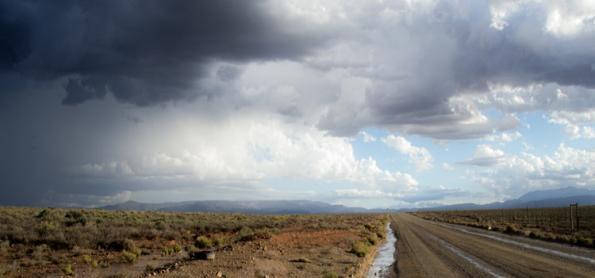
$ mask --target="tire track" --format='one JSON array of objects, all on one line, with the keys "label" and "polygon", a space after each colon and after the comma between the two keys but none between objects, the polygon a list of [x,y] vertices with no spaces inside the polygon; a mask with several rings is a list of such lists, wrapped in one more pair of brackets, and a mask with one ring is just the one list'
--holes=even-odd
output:
[{"label": "tire track", "polygon": [[569,259],[573,260],[580,261],[593,265],[595,265],[595,259],[578,255],[571,254],[551,249],[530,245],[526,243],[518,242],[513,240],[507,239],[492,235],[475,232],[460,228],[456,227],[439,224],[441,226],[451,229],[457,230],[461,232],[469,234],[487,238],[499,241],[505,243],[518,246],[526,249],[530,249],[536,251]]},{"label": "tire track", "polygon": [[495,278],[502,278],[507,277],[496,270],[488,264],[468,254],[461,250],[442,240],[436,237],[432,236],[432,238],[454,254],[462,258],[472,265],[477,269]]},{"label": "tire track", "polygon": [[[465,232],[455,227],[448,227],[407,214],[398,214],[395,218],[397,231],[400,235],[397,251],[397,268],[401,277],[435,277],[429,274],[428,269],[432,269],[433,261],[437,260],[448,267],[441,268],[439,277],[459,277],[463,276],[480,277],[595,277],[595,267],[587,260],[575,258],[583,257],[576,254],[566,254],[571,256],[556,256],[559,251],[551,252],[543,252],[542,247],[526,248],[529,244],[518,242],[511,239],[497,240],[472,231]],[[406,249],[424,249],[431,253],[435,258],[430,261],[425,259],[423,252],[407,252],[403,255],[400,251]],[[403,264],[401,261],[415,261],[416,264]]]}]

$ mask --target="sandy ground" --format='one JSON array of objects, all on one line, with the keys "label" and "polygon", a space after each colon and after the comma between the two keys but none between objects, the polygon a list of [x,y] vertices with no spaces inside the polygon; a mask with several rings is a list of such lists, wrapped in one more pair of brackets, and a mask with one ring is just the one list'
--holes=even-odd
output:
[{"label": "sandy ground", "polygon": [[398,277],[595,277],[595,251],[587,249],[505,235],[484,230],[432,222],[407,214],[402,213],[394,217],[397,236],[397,263],[395,267]]}]

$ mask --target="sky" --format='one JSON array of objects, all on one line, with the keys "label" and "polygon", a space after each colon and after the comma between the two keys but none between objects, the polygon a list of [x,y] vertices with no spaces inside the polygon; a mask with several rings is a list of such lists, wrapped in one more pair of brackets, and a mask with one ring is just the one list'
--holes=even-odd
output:
[{"label": "sky", "polygon": [[530,191],[568,187],[595,188],[595,2],[590,0],[389,0],[359,1],[354,0],[162,1],[145,0],[65,1],[0,0],[0,204],[13,205],[94,207],[128,201],[157,202],[196,200],[309,200],[371,208],[410,208],[468,202],[485,203],[515,198]]}]

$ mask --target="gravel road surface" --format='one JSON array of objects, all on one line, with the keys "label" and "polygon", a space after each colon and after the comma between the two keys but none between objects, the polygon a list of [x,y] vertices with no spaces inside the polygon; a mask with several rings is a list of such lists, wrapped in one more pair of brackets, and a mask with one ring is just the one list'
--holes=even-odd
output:
[{"label": "gravel road surface", "polygon": [[422,219],[402,212],[394,217],[397,237],[397,246],[395,270],[399,277],[595,277],[595,250],[586,249],[503,234],[484,230],[434,222]]}]

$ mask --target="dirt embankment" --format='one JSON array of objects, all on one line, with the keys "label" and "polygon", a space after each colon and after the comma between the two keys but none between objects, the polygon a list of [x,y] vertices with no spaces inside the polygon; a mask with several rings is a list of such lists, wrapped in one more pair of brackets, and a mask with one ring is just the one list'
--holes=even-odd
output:
[{"label": "dirt embankment", "polygon": [[595,252],[591,250],[505,235],[472,228],[465,228],[424,220],[408,214],[400,214],[395,217],[397,237],[397,262],[395,269],[399,277],[595,277]]}]

